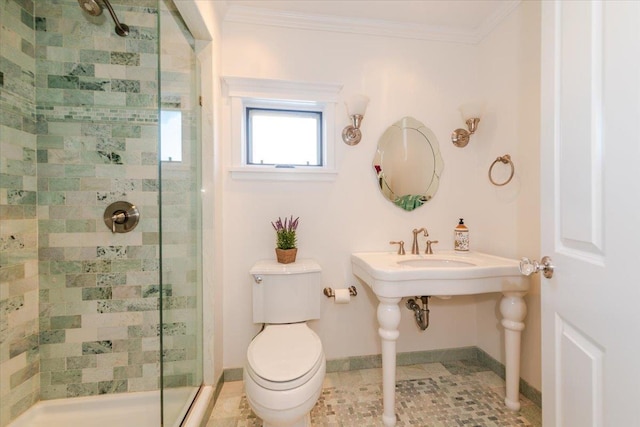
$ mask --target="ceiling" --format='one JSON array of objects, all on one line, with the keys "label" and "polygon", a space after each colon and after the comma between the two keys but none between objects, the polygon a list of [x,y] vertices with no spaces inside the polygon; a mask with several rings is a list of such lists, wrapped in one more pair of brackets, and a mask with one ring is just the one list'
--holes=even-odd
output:
[{"label": "ceiling", "polygon": [[476,43],[492,30],[495,26],[519,4],[521,0],[225,0],[227,10],[224,20],[228,21],[313,29],[321,29],[355,33],[380,34],[402,37],[432,39]]}]

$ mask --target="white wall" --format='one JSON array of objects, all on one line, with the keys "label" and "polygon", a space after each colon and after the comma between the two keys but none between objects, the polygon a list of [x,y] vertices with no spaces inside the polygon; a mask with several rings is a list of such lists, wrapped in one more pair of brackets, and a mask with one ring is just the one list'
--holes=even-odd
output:
[{"label": "white wall", "polygon": [[[311,325],[321,336],[328,359],[380,353],[374,295],[351,275],[349,256],[354,251],[391,250],[388,241],[402,239],[410,245],[412,228],[426,226],[431,238],[441,241],[433,249],[452,249],[453,229],[459,217],[464,217],[470,229],[472,249],[513,257],[520,257],[520,216],[522,189],[520,183],[499,188],[490,184],[487,177],[488,167],[497,156],[510,152],[517,163],[516,182],[523,181],[521,174],[528,169],[537,169],[537,162],[529,168],[522,167],[529,159],[516,157],[520,145],[518,122],[501,114],[517,111],[519,98],[485,93],[483,85],[485,59],[481,57],[482,46],[289,29],[225,22],[222,34],[222,75],[343,84],[343,94],[363,93],[372,98],[362,126],[364,137],[359,145],[351,147],[344,145],[337,134],[336,144],[339,175],[336,181],[327,183],[238,181],[223,173],[223,208],[224,356],[224,368],[243,366],[247,345],[260,328],[251,319],[251,279],[247,272],[255,260],[274,257],[274,235],[269,222],[283,215],[300,216],[298,256],[316,258],[323,267],[324,286],[341,287],[356,284],[360,294],[348,305],[335,305],[328,299],[323,300],[322,318]],[[379,193],[371,164],[378,139],[386,128],[403,116],[413,116],[432,129],[439,140],[445,165],[440,188],[433,200],[415,211],[406,212],[392,205]],[[427,331],[419,333],[409,310],[404,309],[397,349],[401,352],[479,345],[477,306],[475,297],[458,297],[447,301],[433,299],[431,303],[431,325]],[[464,125],[457,109],[460,104],[487,94],[488,112],[468,146],[463,149],[452,146],[449,135],[456,128]],[[229,104],[223,104],[223,164],[230,165],[230,142]],[[518,67],[509,67],[504,74],[499,68],[494,70],[496,80],[518,81]],[[501,331],[494,330],[496,344],[487,338],[487,351],[500,357],[499,343]],[[338,132],[348,121],[343,106],[338,106]]]},{"label": "white wall", "polygon": [[[507,254],[518,258],[525,256],[538,259],[540,252],[540,227],[539,223],[540,201],[539,187],[540,65],[540,2],[524,2],[489,35],[478,45],[482,89],[495,108],[490,118],[494,134],[495,156],[511,153],[516,169],[516,175],[512,183],[496,191],[502,197],[512,199],[515,204],[516,233],[508,238],[516,245],[515,252]],[[531,280],[532,288],[526,299],[528,312],[522,337],[521,377],[539,390],[541,389],[540,310],[539,275],[535,275]],[[500,361],[504,361],[504,356],[502,327],[497,319],[499,296],[489,295],[478,298],[478,346]]]}]

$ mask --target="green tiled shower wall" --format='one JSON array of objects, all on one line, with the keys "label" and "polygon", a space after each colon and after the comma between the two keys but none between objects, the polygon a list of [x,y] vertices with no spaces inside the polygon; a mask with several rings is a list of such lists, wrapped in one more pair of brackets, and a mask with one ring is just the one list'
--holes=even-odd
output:
[{"label": "green tiled shower wall", "polygon": [[[160,303],[158,127],[158,0],[112,0],[119,19],[131,27],[127,38],[117,37],[107,13],[95,18],[83,13],[76,0],[2,0],[2,20],[0,92],[1,99],[0,226],[0,426],[4,426],[38,400],[159,389],[160,330],[165,334],[165,385],[192,385],[195,355],[197,270],[194,249],[196,222],[193,209],[198,175],[191,164],[163,165],[163,205],[167,206],[164,241],[163,285],[165,324],[160,328]],[[102,220],[105,207],[117,200],[130,201],[138,207],[142,219],[131,233],[113,235]],[[181,97],[185,71],[176,66],[166,71],[171,79],[163,105]],[[182,121],[193,122],[194,116],[186,111]],[[163,54],[171,65],[171,49]]]},{"label": "green tiled shower wall", "polygon": [[0,397],[0,425],[3,426],[38,400],[40,385],[39,371],[40,365],[38,341],[38,252],[36,205],[37,180],[36,173],[36,110],[35,81],[36,65],[35,54],[36,38],[34,28],[34,4],[30,1],[1,0],[0,7],[1,24],[0,45]]}]

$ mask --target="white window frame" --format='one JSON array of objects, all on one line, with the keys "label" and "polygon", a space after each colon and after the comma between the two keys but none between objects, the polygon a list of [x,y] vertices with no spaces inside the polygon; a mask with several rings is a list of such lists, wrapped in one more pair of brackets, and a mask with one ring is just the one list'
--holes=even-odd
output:
[{"label": "white window frame", "polygon": [[[335,161],[335,111],[342,85],[319,83],[308,83],[235,77],[224,77],[226,96],[230,99],[232,163],[228,169],[233,179],[266,180],[322,181],[332,181],[336,179],[337,173]],[[322,111],[322,132],[323,166],[300,166],[293,168],[277,168],[272,165],[247,165],[246,120],[245,107]]]}]

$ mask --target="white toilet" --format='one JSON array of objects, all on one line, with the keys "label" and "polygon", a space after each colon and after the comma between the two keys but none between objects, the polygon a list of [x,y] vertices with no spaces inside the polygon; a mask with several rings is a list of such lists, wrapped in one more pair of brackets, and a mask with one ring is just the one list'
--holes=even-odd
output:
[{"label": "white toilet", "polygon": [[247,400],[256,415],[263,420],[263,427],[297,427],[310,426],[310,412],[320,395],[326,370],[326,362],[320,337],[306,325],[306,321],[320,318],[321,284],[321,267],[314,260],[302,259],[290,264],[282,264],[269,260],[259,261],[249,271],[253,278],[253,322],[266,324],[264,329],[250,342],[243,376]]}]

